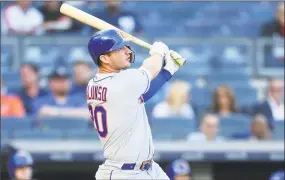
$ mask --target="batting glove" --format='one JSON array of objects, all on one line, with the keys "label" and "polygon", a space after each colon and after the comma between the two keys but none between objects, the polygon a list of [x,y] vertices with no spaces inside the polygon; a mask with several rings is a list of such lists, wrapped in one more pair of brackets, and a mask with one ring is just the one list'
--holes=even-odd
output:
[{"label": "batting glove", "polygon": [[169,50],[168,46],[161,42],[154,42],[154,43],[151,48],[149,52],[150,55],[156,54],[156,53],[161,55],[162,57],[166,57],[165,56]]},{"label": "batting glove", "polygon": [[166,65],[164,66],[164,70],[165,69],[171,73],[173,75],[181,66],[176,62],[185,62],[185,58],[184,58],[179,54],[176,52],[172,50],[170,50],[165,57]]}]

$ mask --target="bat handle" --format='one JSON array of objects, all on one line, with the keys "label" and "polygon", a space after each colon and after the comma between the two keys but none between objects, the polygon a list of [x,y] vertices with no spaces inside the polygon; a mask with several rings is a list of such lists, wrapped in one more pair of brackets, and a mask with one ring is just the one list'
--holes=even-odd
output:
[{"label": "bat handle", "polygon": [[147,43],[142,43],[141,45],[146,48],[150,50],[152,46],[151,44]]}]

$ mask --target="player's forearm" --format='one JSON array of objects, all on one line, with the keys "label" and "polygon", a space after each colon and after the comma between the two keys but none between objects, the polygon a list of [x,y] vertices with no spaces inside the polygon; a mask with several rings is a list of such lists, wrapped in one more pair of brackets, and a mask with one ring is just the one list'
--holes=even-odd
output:
[{"label": "player's forearm", "polygon": [[144,102],[146,102],[150,99],[156,94],[159,89],[161,89],[164,84],[170,79],[171,79],[172,75],[170,72],[165,69],[162,69],[159,73],[151,82],[149,90],[144,94],[142,95]]},{"label": "player's forearm", "polygon": [[163,62],[163,57],[161,55],[157,54],[154,54],[148,58],[143,62],[142,67],[143,68],[147,70],[149,71],[147,72],[149,72],[151,76],[151,80],[155,78],[158,74],[162,66]]},{"label": "player's forearm", "polygon": [[150,56],[150,57],[146,59],[143,63],[142,68],[146,69],[150,73],[151,79],[151,80],[155,78],[159,72],[162,66],[163,62],[163,60],[165,56],[169,50],[169,49],[164,43],[160,42],[155,42],[152,46],[149,52]]}]

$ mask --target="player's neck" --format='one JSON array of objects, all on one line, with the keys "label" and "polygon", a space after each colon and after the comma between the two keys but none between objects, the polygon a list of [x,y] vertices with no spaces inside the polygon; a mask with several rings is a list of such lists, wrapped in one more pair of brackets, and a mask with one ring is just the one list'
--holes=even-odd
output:
[{"label": "player's neck", "polygon": [[120,71],[121,70],[118,70],[111,68],[100,67],[98,70],[99,73],[116,73]]}]

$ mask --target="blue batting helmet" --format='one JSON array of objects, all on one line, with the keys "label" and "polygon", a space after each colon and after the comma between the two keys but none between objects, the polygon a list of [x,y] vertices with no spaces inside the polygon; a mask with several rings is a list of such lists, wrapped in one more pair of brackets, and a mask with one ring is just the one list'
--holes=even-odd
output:
[{"label": "blue batting helmet", "polygon": [[278,171],[274,173],[271,175],[269,180],[284,180],[284,171],[282,170],[283,171]]},{"label": "blue batting helmet", "polygon": [[173,161],[168,167],[166,172],[167,172],[168,177],[172,180],[176,177],[174,176],[183,175],[190,175],[191,171],[190,167],[187,161],[182,159],[180,159]]},{"label": "blue batting helmet", "polygon": [[93,60],[96,65],[98,65],[99,59],[100,56],[108,52],[116,50],[126,46],[132,51],[131,56],[131,63],[135,62],[134,61],[134,51],[130,48],[129,43],[130,42],[128,39],[124,39],[121,34],[117,31],[112,29],[107,29],[109,30],[103,30],[99,31],[93,35],[88,44],[88,49],[89,53]]},{"label": "blue batting helmet", "polygon": [[17,151],[12,154],[11,155],[8,160],[8,168],[9,174],[11,178],[14,178],[15,174],[15,169],[18,168],[26,166],[32,166],[33,164],[33,160],[31,154],[25,151]]}]

